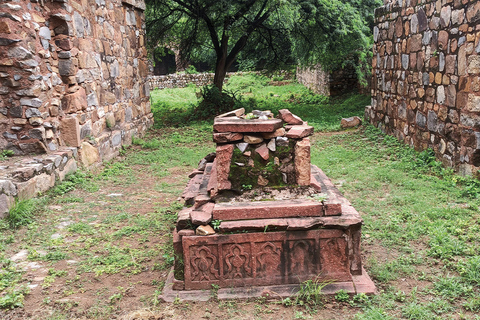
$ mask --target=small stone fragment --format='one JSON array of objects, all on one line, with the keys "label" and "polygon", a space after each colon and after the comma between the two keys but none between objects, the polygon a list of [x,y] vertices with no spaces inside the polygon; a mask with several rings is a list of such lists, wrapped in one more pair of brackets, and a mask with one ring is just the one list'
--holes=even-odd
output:
[{"label": "small stone fragment", "polygon": [[219,118],[235,116],[239,117],[245,114],[245,110],[244,108],[240,108],[235,110],[216,116],[218,117],[215,118]]},{"label": "small stone fragment", "polygon": [[249,157],[251,156],[251,151],[247,151],[243,153],[244,156]]},{"label": "small stone fragment", "polygon": [[265,144],[262,144],[261,146],[255,149],[255,152],[261,156],[264,160],[268,160],[269,158],[269,150]]},{"label": "small stone fragment", "polygon": [[341,127],[344,128],[350,128],[358,126],[362,124],[362,121],[360,117],[356,116],[353,117],[346,118],[342,118],[341,121]]},{"label": "small stone fragment", "polygon": [[231,133],[225,132],[223,133],[214,133],[213,136],[213,141],[216,143],[224,143],[242,140],[243,138],[243,134],[239,133]]},{"label": "small stone fragment", "polygon": [[279,110],[279,117],[285,122],[289,124],[297,125],[301,125],[303,124],[303,120],[299,117],[293,114],[287,109],[283,109]]},{"label": "small stone fragment", "polygon": [[300,125],[298,126],[294,126],[287,132],[286,136],[289,138],[299,139],[302,138],[306,137],[312,134],[313,134],[314,129],[312,126],[308,126]]},{"label": "small stone fragment", "polygon": [[245,151],[249,144],[245,142],[241,143],[236,144],[237,147],[242,153],[245,152]]},{"label": "small stone fragment", "polygon": [[215,232],[213,228],[209,225],[200,225],[196,230],[196,234],[204,236],[211,235],[215,234]]},{"label": "small stone fragment", "polygon": [[244,141],[249,144],[258,144],[262,142],[263,142],[263,138],[261,137],[249,135],[245,135],[244,137]]},{"label": "small stone fragment", "polygon": [[262,132],[262,137],[265,139],[272,139],[272,138],[285,136],[286,132],[286,130],[282,127],[283,128],[278,128],[275,132],[269,133],[271,132],[263,133]]},{"label": "small stone fragment", "polygon": [[258,177],[258,181],[257,182],[259,186],[267,186],[269,182],[269,181],[262,176],[261,175]]},{"label": "small stone fragment", "polygon": [[286,137],[276,137],[276,145],[279,146],[288,146],[289,144],[288,138]]},{"label": "small stone fragment", "polygon": [[270,151],[275,152],[276,150],[276,144],[275,139],[272,139],[268,142],[267,147]]}]

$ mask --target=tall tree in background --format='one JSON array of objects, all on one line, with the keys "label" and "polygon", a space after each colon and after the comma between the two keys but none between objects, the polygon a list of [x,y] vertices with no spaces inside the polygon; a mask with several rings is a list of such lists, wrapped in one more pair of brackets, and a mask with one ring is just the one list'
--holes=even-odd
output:
[{"label": "tall tree in background", "polygon": [[242,59],[263,60],[269,64],[281,65],[289,61],[294,61],[306,65],[320,63],[324,69],[331,69],[352,62],[360,71],[367,62],[366,58],[371,46],[371,32],[365,15],[373,14],[373,8],[379,5],[380,0],[349,0],[342,2],[338,0],[147,0],[146,24],[149,44],[152,48],[160,45],[176,44],[186,57],[193,59],[208,56],[213,51],[216,58],[214,84],[221,92],[227,71],[241,54]]}]

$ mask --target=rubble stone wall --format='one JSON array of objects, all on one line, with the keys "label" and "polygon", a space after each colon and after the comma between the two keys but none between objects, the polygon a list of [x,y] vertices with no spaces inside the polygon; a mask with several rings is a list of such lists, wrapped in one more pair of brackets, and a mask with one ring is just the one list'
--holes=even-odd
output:
[{"label": "rubble stone wall", "polygon": [[147,57],[143,26],[145,5],[143,0],[33,0],[29,1],[7,0],[0,3],[0,150],[11,149],[18,155],[26,155],[54,152],[65,146],[78,148],[79,160],[86,166],[116,157],[122,144],[130,144],[132,136],[145,131],[154,121],[150,110]]},{"label": "rubble stone wall", "polygon": [[297,67],[296,75],[298,82],[310,89],[315,93],[327,96],[335,96],[355,89],[364,94],[365,88],[360,87],[356,74],[355,69],[347,67],[329,72],[323,70],[320,65],[314,67],[304,68]]},{"label": "rubble stone wall", "polygon": [[[214,73],[204,73],[192,74],[177,73],[173,74],[156,76],[151,76],[149,79],[150,86],[152,89],[156,88],[160,89],[169,88],[182,88],[187,87],[188,84],[194,84],[198,87],[200,87],[211,84],[213,83]],[[226,79],[231,75],[227,74]]]},{"label": "rubble stone wall", "polygon": [[420,150],[432,148],[446,166],[455,167],[463,174],[474,174],[480,167],[480,2],[472,0],[419,1],[415,0],[385,0],[384,6],[376,9],[375,14],[372,85],[372,105],[366,109],[366,117],[375,125],[387,133],[393,135]]}]

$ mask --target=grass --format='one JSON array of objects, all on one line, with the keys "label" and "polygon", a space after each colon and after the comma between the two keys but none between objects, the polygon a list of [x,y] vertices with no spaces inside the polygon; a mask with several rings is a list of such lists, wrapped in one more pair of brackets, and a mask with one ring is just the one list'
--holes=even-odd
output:
[{"label": "grass", "polygon": [[[271,79],[254,74],[244,74],[231,77],[225,87],[225,91],[232,93],[239,101],[235,107],[244,107],[248,113],[254,109],[263,110],[270,110],[275,113],[280,109],[287,108],[294,109],[296,114],[314,126],[316,131],[339,131],[341,117],[363,116],[365,106],[370,102],[370,98],[366,96],[352,93],[338,98],[330,98],[314,94],[302,85],[294,82],[280,86],[269,85]],[[189,120],[195,106],[198,102],[196,95],[202,89],[192,86],[185,88],[174,89],[152,90],[152,111],[155,116],[157,127],[190,125],[195,122]],[[211,123],[207,121],[208,130],[210,131]]]},{"label": "grass", "polygon": [[[437,163],[431,151],[417,152],[369,125],[359,130],[312,136],[312,161],[328,175],[361,214],[365,222],[362,228],[362,246],[365,268],[376,283],[380,294],[370,297],[341,292],[330,298],[321,297],[314,282],[304,284],[304,294],[284,301],[283,305],[267,301],[227,302],[223,301],[204,304],[177,303],[167,307],[157,300],[166,275],[174,260],[171,230],[181,205],[174,201],[187,181],[187,175],[205,155],[215,150],[211,139],[211,121],[185,123],[181,127],[164,125],[141,139],[134,139],[133,146],[126,148],[121,161],[111,161],[98,173],[79,172],[54,189],[38,204],[20,204],[14,222],[0,221],[0,308],[21,307],[28,292],[22,270],[7,258],[22,249],[29,250],[28,262],[42,262],[48,271],[42,285],[42,298],[51,318],[66,319],[79,316],[101,319],[113,318],[123,312],[122,306],[140,302],[152,312],[172,312],[168,317],[197,317],[198,308],[215,310],[204,314],[209,317],[242,318],[249,311],[257,319],[283,318],[288,319],[329,318],[323,312],[323,305],[330,305],[338,316],[349,319],[479,319],[480,303],[480,230],[479,223],[480,183],[476,180],[457,176]],[[339,131],[340,118],[362,114],[369,97],[352,94],[333,99],[313,95],[294,83],[280,87],[268,86],[269,79],[247,76],[232,78],[227,88],[242,96],[245,106],[276,110],[285,107],[315,126],[317,131]],[[153,99],[162,99],[164,104],[153,102],[156,115],[170,116],[176,107],[187,111],[196,100],[194,87],[153,92]],[[91,305],[82,311],[72,296],[90,293],[93,297]],[[137,275],[153,275],[137,292],[148,292],[132,298],[127,288],[138,288]],[[117,276],[122,278],[122,284],[93,289],[91,284],[107,282]],[[153,180],[145,191],[145,177]],[[68,267],[66,259],[72,259],[78,262]],[[62,211],[56,211],[52,206],[61,206]],[[120,197],[108,196],[118,192]],[[51,237],[59,232],[62,237]]]}]

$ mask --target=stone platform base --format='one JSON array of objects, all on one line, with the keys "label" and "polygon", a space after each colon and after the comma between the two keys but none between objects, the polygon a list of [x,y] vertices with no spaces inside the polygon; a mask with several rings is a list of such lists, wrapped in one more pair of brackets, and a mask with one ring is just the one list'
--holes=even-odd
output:
[{"label": "stone platform base", "polygon": [[[229,288],[220,288],[216,293],[212,290],[173,290],[174,280],[173,267],[167,278],[163,292],[159,297],[160,300],[165,302],[182,301],[207,301],[215,297],[219,300],[244,299],[264,297],[268,299],[283,299],[296,294],[299,290],[301,284],[260,286]],[[339,291],[344,290],[350,294],[360,294],[358,293],[372,294],[376,294],[376,286],[362,267],[362,275],[353,276],[351,281],[336,282],[328,284],[322,289],[322,293],[326,295],[333,295]]]}]

